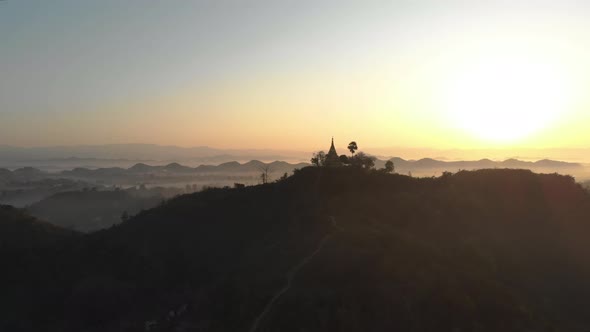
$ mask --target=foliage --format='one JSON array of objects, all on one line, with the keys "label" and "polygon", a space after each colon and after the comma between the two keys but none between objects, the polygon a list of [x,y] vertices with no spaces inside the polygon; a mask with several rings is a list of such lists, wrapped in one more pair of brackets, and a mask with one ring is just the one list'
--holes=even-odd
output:
[{"label": "foliage", "polygon": [[66,230],[48,223],[39,220],[26,214],[24,210],[14,208],[10,206],[0,205],[0,248],[19,248],[28,249],[38,247],[44,247],[78,234],[75,232]]},{"label": "foliage", "polygon": [[312,165],[319,167],[325,165],[326,157],[326,155],[324,151],[319,151],[315,153],[314,153],[310,161]]},{"label": "foliage", "polygon": [[[281,182],[235,189],[214,189],[178,197],[158,207],[138,214],[119,226],[82,237],[65,238],[49,249],[26,251],[6,246],[0,253],[4,269],[0,276],[1,331],[141,331],[147,321],[155,321],[158,329],[170,331],[191,327],[209,331],[247,330],[273,296],[285,286],[287,274],[318,249],[318,243],[327,237],[325,244],[296,275],[290,289],[280,297],[258,331],[575,331],[590,324],[590,278],[589,245],[590,195],[570,177],[553,174],[542,175],[520,170],[463,171],[438,178],[416,178],[353,167],[328,168],[307,166]],[[29,216],[17,215],[24,223]],[[171,311],[183,313],[169,318]]]},{"label": "foliage", "polygon": [[59,226],[84,232],[94,231],[110,227],[121,222],[124,212],[128,215],[137,213],[141,210],[155,207],[165,197],[162,190],[143,188],[145,189],[115,190],[103,191],[91,190],[75,191],[59,193],[51,196],[31,205],[27,209],[31,214]]},{"label": "foliage", "polygon": [[385,164],[384,171],[387,173],[393,173],[395,169],[394,164],[391,160],[388,160]]},{"label": "foliage", "polygon": [[346,165],[350,164],[350,161],[348,156],[344,155],[340,155],[339,158],[340,162],[344,165]]},{"label": "foliage", "polygon": [[376,157],[367,155],[363,152],[358,152],[357,154],[350,158],[350,164],[355,167],[366,169],[370,169],[374,168],[376,159]]},{"label": "foliage", "polygon": [[350,151],[352,156],[354,156],[356,150],[358,150],[358,147],[356,142],[355,141],[351,141],[353,142],[350,142],[348,146],[348,150]]}]

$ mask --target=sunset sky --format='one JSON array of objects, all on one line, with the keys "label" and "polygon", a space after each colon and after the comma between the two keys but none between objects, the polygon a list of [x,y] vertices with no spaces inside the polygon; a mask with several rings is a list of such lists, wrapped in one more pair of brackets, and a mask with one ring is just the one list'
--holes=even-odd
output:
[{"label": "sunset sky", "polygon": [[389,147],[443,149],[589,148],[590,140],[590,1],[411,1],[148,1],[142,0],[52,1],[0,0],[0,145],[33,146],[125,143],[152,143],[169,145],[314,150],[325,146],[332,135],[343,145],[352,138],[374,149]]}]

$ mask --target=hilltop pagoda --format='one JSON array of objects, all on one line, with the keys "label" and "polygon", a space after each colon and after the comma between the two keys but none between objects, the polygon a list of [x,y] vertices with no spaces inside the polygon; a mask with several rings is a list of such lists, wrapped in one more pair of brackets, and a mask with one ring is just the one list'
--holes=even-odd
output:
[{"label": "hilltop pagoda", "polygon": [[328,154],[326,155],[325,164],[326,167],[339,167],[343,165],[339,158],[334,145],[334,141],[332,137],[332,140],[330,148]]}]

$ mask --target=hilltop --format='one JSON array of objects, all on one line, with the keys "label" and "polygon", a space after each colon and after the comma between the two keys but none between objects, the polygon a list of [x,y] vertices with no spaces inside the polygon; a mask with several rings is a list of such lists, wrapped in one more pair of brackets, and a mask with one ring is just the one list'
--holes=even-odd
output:
[{"label": "hilltop", "polygon": [[51,284],[38,280],[39,268],[31,265],[28,275],[5,275],[22,281],[13,289],[24,292],[30,287],[52,294],[51,303],[34,303],[33,307],[4,323],[11,330],[23,329],[109,331],[141,331],[147,321],[161,331],[201,330],[214,331],[319,331],[373,331],[392,330],[415,331],[537,331],[542,330],[579,331],[590,326],[587,298],[590,294],[589,234],[590,200],[588,193],[569,176],[536,174],[526,170],[495,170],[465,171],[436,178],[417,178],[346,168],[332,169],[308,167],[277,183],[234,189],[212,189],[175,198],[153,209],[141,213],[122,224],[65,245],[68,249],[55,254],[48,250],[38,254],[53,263],[53,267],[43,266],[43,273],[58,276]]}]

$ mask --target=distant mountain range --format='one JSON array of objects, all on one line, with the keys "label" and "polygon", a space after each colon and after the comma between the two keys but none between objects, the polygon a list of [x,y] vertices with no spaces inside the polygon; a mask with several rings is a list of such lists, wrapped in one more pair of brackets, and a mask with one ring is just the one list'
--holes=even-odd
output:
[{"label": "distant mountain range", "polygon": [[63,171],[59,174],[66,176],[75,176],[84,177],[96,175],[126,175],[149,174],[197,174],[204,175],[212,173],[224,173],[228,174],[260,172],[265,167],[269,167],[269,170],[277,174],[287,172],[291,172],[296,168],[301,168],[310,165],[306,163],[301,163],[293,164],[282,161],[276,161],[269,163],[265,163],[257,160],[253,160],[245,163],[240,163],[236,161],[228,162],[217,165],[201,165],[197,167],[190,167],[182,165],[178,163],[172,163],[162,166],[153,166],[142,163],[138,163],[129,168],[100,168],[96,169],[78,168],[68,171]]},{"label": "distant mountain range", "polygon": [[[111,145],[35,147],[28,148],[0,145],[0,168],[16,169],[26,167],[33,167],[54,173],[77,168],[97,169],[102,168],[118,168],[127,169],[139,163],[164,166],[171,163],[177,163],[194,168],[199,165],[223,165],[220,170],[224,168],[241,168],[231,162],[247,163],[252,160],[267,162],[278,160],[296,164],[309,161],[311,151],[260,149],[221,149],[204,146],[192,147],[165,146],[150,144],[113,144]],[[461,160],[456,157],[461,155],[460,150],[444,151],[417,149],[394,149],[388,152],[381,149],[367,149],[363,147],[364,152],[377,156],[383,161],[392,156],[414,156],[418,155],[445,156],[441,157],[419,159],[409,158],[392,158],[398,170],[408,171],[444,168],[449,170],[485,168],[489,167],[512,168],[547,168],[580,167],[580,164],[555,162],[554,159],[573,161],[579,161],[568,157],[551,159],[519,157],[509,159],[501,157],[498,151],[489,151],[489,155],[482,154],[497,161],[486,159],[467,161],[450,161],[446,158]],[[539,151],[532,155],[562,156],[556,151]],[[469,151],[463,151],[465,156],[474,155]],[[341,153],[348,153],[341,147],[337,150]],[[199,168],[211,171],[211,166]],[[377,166],[382,167],[381,161],[377,161]],[[573,151],[580,155],[584,151]],[[529,160],[543,159],[535,162]]]},{"label": "distant mountain range", "polygon": [[[233,175],[261,173],[262,169],[268,167],[269,171],[276,177],[310,165],[306,163],[290,163],[283,161],[276,161],[268,163],[256,160],[252,160],[243,164],[236,161],[222,163],[218,165],[202,165],[195,167],[186,166],[176,162],[165,165],[149,165],[145,163],[139,163],[127,168],[120,167],[94,168],[77,167],[72,169],[55,172],[46,172],[33,167],[25,167],[16,169],[12,171],[0,167],[0,181],[38,179],[49,176],[53,177],[57,176],[66,178],[89,179],[106,179],[114,177],[129,177],[150,175],[160,177],[189,176],[205,176],[218,174]],[[569,172],[574,174],[583,172],[585,168],[582,164],[551,160],[546,159],[533,162],[511,159],[500,161],[485,159],[474,161],[444,161],[427,158],[416,160],[407,160],[396,157],[389,159],[394,162],[396,171],[400,173],[415,172],[417,176],[429,176],[438,174],[444,171],[451,171],[498,168],[528,169],[541,172]],[[376,168],[383,168],[386,160],[376,159]]]},{"label": "distant mountain range", "polygon": [[[114,167],[93,169],[81,167],[59,172],[59,174],[69,176],[108,175],[152,173],[233,173],[258,172],[267,165],[272,172],[290,172],[294,169],[309,166],[309,163],[290,163],[283,161],[276,161],[268,163],[257,160],[252,160],[245,163],[234,161],[222,163],[218,165],[202,165],[195,167],[186,166],[176,162],[161,166],[157,165],[153,166],[143,163],[138,163],[128,168]],[[473,161],[444,161],[427,158],[416,160],[407,160],[397,157],[390,159],[398,170],[418,170],[441,169],[451,171],[490,168],[512,168],[535,169],[568,169],[583,168],[583,164],[565,162],[546,159],[533,162],[511,159],[503,161],[495,161],[488,159]],[[40,176],[47,173],[32,167],[24,167],[12,171],[0,167],[0,177],[16,176],[23,177]],[[376,167],[381,169],[387,160],[376,159]]]},{"label": "distant mountain range", "polygon": [[405,159],[395,157],[391,159],[396,167],[402,169],[439,169],[443,168],[449,171],[455,171],[461,169],[503,168],[523,168],[527,169],[548,168],[578,168],[583,167],[581,164],[545,159],[533,162],[514,159],[509,159],[502,161],[495,161],[488,159],[483,159],[475,161],[443,161],[430,158],[425,158],[417,160],[403,160]]},{"label": "distant mountain range", "polygon": [[94,163],[98,161],[109,161],[114,162],[137,161],[152,162],[173,161],[189,163],[219,163],[233,160],[244,161],[255,159],[268,161],[275,160],[302,161],[308,158],[309,152],[263,149],[218,149],[205,146],[192,147],[165,146],[149,144],[113,144],[111,145],[80,146],[31,147],[29,148],[0,145],[0,163],[17,162],[38,162],[42,161],[63,162]]}]

